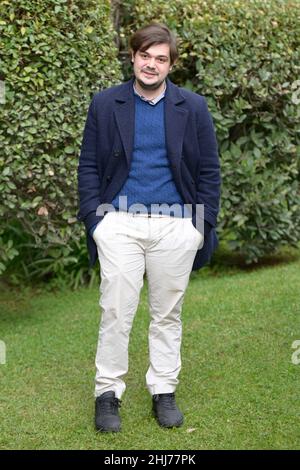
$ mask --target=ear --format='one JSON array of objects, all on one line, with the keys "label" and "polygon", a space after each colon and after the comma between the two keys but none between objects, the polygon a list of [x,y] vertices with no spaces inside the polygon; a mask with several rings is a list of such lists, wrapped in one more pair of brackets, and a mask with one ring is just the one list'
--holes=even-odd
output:
[{"label": "ear", "polygon": [[132,49],[130,50],[131,54],[131,61],[133,64],[134,60],[134,53]]}]

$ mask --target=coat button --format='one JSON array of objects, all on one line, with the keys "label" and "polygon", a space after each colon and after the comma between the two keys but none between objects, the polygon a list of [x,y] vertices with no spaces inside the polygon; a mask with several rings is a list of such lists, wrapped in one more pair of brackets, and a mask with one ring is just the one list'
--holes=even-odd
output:
[{"label": "coat button", "polygon": [[176,164],[173,164],[172,166],[175,170],[176,168]]},{"label": "coat button", "polygon": [[108,182],[111,181],[112,177],[111,176],[107,176],[106,179]]},{"label": "coat button", "polygon": [[114,152],[114,157],[117,158],[120,156],[120,150],[119,152],[118,150]]}]

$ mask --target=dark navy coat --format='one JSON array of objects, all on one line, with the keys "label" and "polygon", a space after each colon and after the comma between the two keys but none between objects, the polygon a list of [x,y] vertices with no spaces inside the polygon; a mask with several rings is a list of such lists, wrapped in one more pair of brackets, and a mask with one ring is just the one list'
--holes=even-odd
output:
[{"label": "dark navy coat", "polygon": [[[212,119],[204,97],[175,85],[167,78],[167,85],[165,97],[165,124],[167,153],[176,187],[186,204],[204,204],[204,245],[197,251],[192,270],[198,269],[208,262],[218,243],[215,230],[219,208],[221,178],[217,143]],[[88,230],[103,218],[96,215],[97,206],[104,203],[110,203],[123,186],[129,173],[134,143],[135,102],[133,90],[134,78],[120,85],[109,88],[94,95],[90,105],[84,131],[78,170],[78,186],[80,205],[77,219],[85,224],[91,268],[97,260],[97,250],[96,245]],[[192,224],[196,225],[194,213]]]}]

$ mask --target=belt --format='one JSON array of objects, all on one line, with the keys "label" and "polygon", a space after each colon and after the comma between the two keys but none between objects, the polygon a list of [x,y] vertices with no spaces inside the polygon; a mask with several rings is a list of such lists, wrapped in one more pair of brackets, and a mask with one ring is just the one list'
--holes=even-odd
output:
[{"label": "belt", "polygon": [[135,217],[135,216],[139,216],[143,217],[152,218],[171,217],[173,216],[167,214],[149,213],[132,213],[128,212],[128,214],[129,214]]}]

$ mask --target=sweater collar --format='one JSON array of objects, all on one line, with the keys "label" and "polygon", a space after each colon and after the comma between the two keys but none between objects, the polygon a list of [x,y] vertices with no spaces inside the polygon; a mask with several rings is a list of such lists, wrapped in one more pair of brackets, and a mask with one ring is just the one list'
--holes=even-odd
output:
[{"label": "sweater collar", "polygon": [[[186,100],[181,92],[179,87],[177,86],[167,77],[166,79],[166,83],[165,98],[170,102],[176,105]],[[133,88],[133,84],[135,80],[135,77],[132,77],[131,79],[121,85],[118,90],[117,96],[115,97],[116,101],[122,102],[133,101],[134,97]]]},{"label": "sweater collar", "polygon": [[164,98],[166,91],[166,82],[164,89],[161,94],[160,94],[155,98],[151,100],[149,100],[138,92],[135,86],[135,82],[133,82],[133,88],[134,94],[144,101],[145,101],[151,105],[156,105],[160,100]]}]

